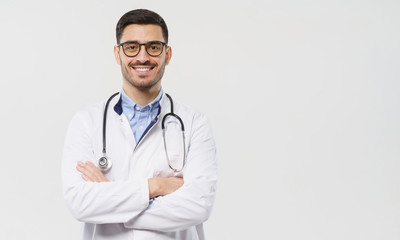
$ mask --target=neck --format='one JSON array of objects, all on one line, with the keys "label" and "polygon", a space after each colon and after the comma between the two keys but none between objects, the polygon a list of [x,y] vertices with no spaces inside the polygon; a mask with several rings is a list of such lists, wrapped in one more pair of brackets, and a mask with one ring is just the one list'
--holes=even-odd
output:
[{"label": "neck", "polygon": [[123,89],[126,95],[131,99],[137,104],[143,107],[147,105],[155,99],[159,93],[161,86],[157,85],[153,87],[146,89],[139,89],[129,84],[123,84]]}]

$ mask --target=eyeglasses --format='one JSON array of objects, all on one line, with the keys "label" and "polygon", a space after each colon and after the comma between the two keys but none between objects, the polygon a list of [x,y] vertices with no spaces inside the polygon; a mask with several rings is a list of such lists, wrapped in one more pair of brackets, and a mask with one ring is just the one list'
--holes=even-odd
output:
[{"label": "eyeglasses", "polygon": [[118,46],[122,46],[123,51],[126,56],[130,57],[134,57],[138,55],[141,49],[141,46],[144,45],[147,53],[151,56],[156,57],[154,56],[159,56],[163,52],[164,46],[167,46],[167,44],[163,42],[159,41],[152,41],[145,43],[141,44],[135,41],[128,41],[118,45]]}]

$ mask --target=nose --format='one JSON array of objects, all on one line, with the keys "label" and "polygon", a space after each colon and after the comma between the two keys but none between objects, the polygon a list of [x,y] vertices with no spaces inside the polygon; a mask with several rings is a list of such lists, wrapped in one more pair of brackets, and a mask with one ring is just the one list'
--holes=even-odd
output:
[{"label": "nose", "polygon": [[147,47],[145,45],[141,45],[140,48],[140,50],[137,56],[136,55],[136,60],[140,62],[144,63],[150,60],[150,57],[147,52],[145,48]]}]

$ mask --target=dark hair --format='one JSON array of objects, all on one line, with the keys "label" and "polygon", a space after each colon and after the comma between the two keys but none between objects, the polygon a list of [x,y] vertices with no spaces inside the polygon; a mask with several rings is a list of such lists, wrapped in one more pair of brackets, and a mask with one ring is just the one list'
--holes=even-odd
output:
[{"label": "dark hair", "polygon": [[149,24],[154,24],[160,26],[162,29],[162,33],[166,43],[168,43],[168,29],[166,24],[164,20],[161,16],[154,12],[146,9],[138,9],[127,12],[123,15],[119,20],[116,27],[116,36],[117,44],[120,44],[120,40],[122,36],[122,33],[126,26],[130,25],[131,24],[142,24],[140,25]]}]

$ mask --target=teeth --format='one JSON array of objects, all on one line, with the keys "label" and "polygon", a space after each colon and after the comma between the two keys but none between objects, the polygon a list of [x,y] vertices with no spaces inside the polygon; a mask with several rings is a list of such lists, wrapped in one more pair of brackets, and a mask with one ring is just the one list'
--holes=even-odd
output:
[{"label": "teeth", "polygon": [[149,68],[135,68],[135,70],[143,72],[145,71],[149,71],[151,69]]}]

